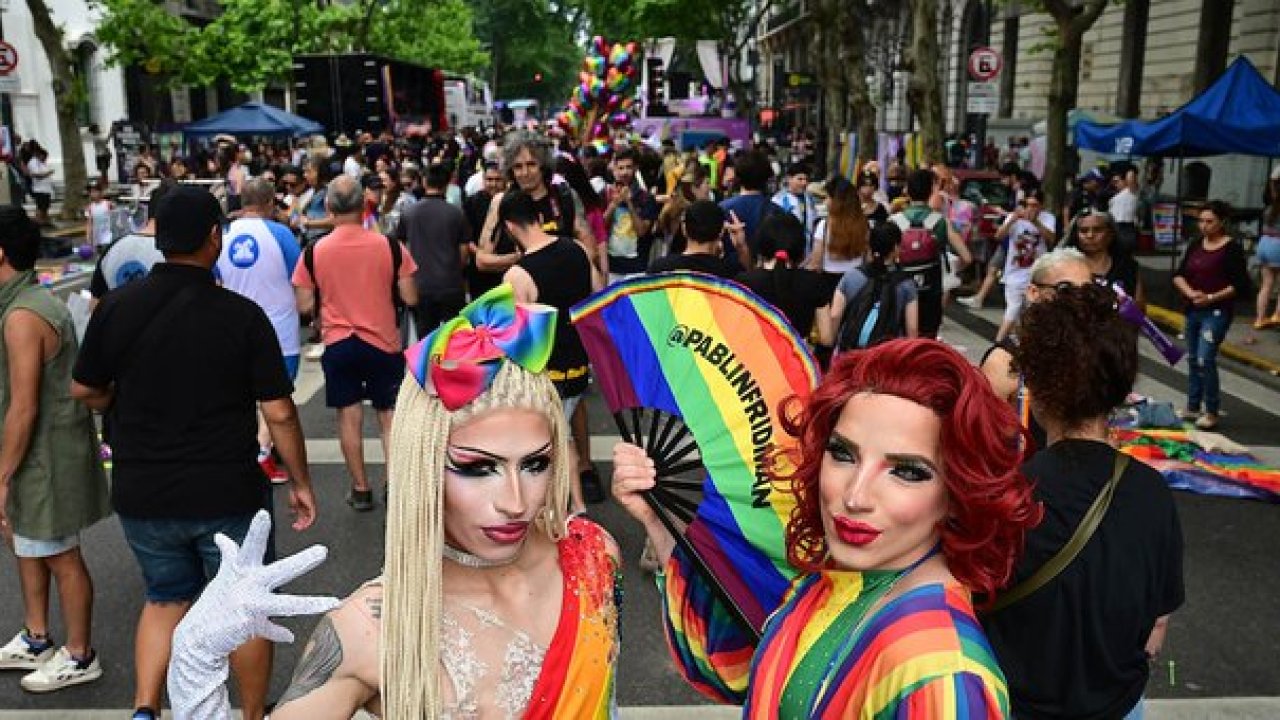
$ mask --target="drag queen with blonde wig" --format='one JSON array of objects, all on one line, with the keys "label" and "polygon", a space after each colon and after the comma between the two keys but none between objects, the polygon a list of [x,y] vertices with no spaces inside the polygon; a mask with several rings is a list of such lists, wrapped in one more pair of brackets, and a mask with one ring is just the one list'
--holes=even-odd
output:
[{"label": "drag queen with blonde wig", "polygon": [[286,642],[293,637],[267,617],[326,611],[271,718],[350,718],[360,707],[391,720],[521,718],[606,718],[615,715],[613,682],[617,653],[617,546],[605,531],[584,517],[569,518],[568,431],[558,395],[543,370],[554,338],[555,310],[515,304],[508,284],[490,291],[408,352],[409,370],[399,395],[391,436],[390,472],[393,479],[388,507],[384,573],[342,601],[273,594],[274,589],[321,563],[326,549],[317,546],[265,567],[261,562],[270,522],[262,512],[241,548],[221,536],[222,568],[177,631],[168,684],[176,718],[230,718],[225,686],[228,653],[253,635]]}]

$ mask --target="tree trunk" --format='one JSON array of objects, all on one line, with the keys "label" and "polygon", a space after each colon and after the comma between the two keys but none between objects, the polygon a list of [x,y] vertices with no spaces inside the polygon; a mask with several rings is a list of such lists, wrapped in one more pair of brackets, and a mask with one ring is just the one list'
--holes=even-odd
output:
[{"label": "tree trunk", "polygon": [[1062,211],[1065,204],[1065,176],[1071,169],[1068,164],[1068,113],[1077,103],[1083,36],[1092,27],[1110,0],[1086,0],[1082,6],[1065,0],[1044,0],[1045,7],[1056,22],[1058,35],[1054,55],[1048,101],[1048,134],[1044,183],[1045,205],[1052,212],[1059,215],[1064,226],[1067,219]]},{"label": "tree trunk", "polygon": [[859,163],[875,159],[877,148],[876,109],[872,103],[866,77],[865,57],[867,50],[865,30],[868,25],[870,16],[864,0],[843,0],[839,19],[839,35],[842,41],[841,57],[847,91],[847,101],[857,133],[858,141],[857,158]]},{"label": "tree trunk", "polygon": [[1004,66],[999,78],[999,89],[1000,95],[998,116],[1002,118],[1011,118],[1016,90],[1016,79],[1020,25],[1020,16],[1012,13],[1004,20],[1001,50],[1004,62]]},{"label": "tree trunk", "polygon": [[922,163],[931,164],[943,162],[944,113],[938,74],[939,54],[938,41],[937,0],[909,0],[912,26],[911,41],[907,65],[911,75],[906,94],[919,123],[922,149]]},{"label": "tree trunk", "polygon": [[1046,162],[1044,182],[1045,206],[1058,215],[1065,202],[1065,179],[1067,172],[1067,152],[1068,112],[1075,107],[1078,93],[1078,81],[1082,47],[1082,35],[1076,34],[1069,23],[1058,23],[1058,46],[1055,47],[1048,101],[1048,128]]},{"label": "tree trunk", "polygon": [[1148,26],[1150,0],[1128,0],[1125,8],[1122,35],[1128,41],[1121,44],[1121,51],[1116,110],[1117,115],[1124,118],[1134,118],[1140,115],[1140,101]]},{"label": "tree trunk", "polygon": [[74,85],[71,56],[63,46],[62,32],[54,23],[49,9],[44,0],[27,0],[35,32],[49,61],[55,89],[55,104],[58,123],[58,134],[62,149],[64,193],[62,220],[74,222],[82,220],[87,182],[87,176],[78,120],[76,114],[76,97],[72,89]]},{"label": "tree trunk", "polygon": [[821,87],[826,133],[825,153],[826,167],[814,170],[821,175],[837,170],[845,123],[846,86],[841,54],[842,40],[838,18],[841,13],[839,0],[819,0],[811,6],[811,12],[808,22],[811,29],[811,53],[816,59],[817,78]]},{"label": "tree trunk", "polygon": [[1225,69],[1230,40],[1233,11],[1235,0],[1202,0],[1198,42],[1194,72],[1194,93],[1199,94],[1209,87]]},{"label": "tree trunk", "polygon": [[872,93],[867,84],[867,65],[864,60],[867,55],[867,37],[865,27],[851,12],[852,2],[844,14],[850,21],[844,36],[846,44],[845,59],[845,75],[849,80],[849,105],[854,114],[854,123],[858,130],[858,163],[876,159],[877,142],[876,127],[876,106],[872,101]]}]

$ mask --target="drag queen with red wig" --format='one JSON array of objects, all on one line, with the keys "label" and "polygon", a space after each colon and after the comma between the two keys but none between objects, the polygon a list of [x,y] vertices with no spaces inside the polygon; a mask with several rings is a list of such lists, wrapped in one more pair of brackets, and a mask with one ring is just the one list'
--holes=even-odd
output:
[{"label": "drag queen with red wig", "polygon": [[841,357],[808,400],[785,408],[790,430],[800,439],[793,476],[773,479],[795,494],[797,503],[785,535],[789,561],[802,571],[756,640],[737,624],[639,494],[655,484],[653,464],[638,446],[620,444],[615,450],[614,495],[644,527],[666,565],[659,583],[664,595],[664,623],[671,651],[688,683],[719,702],[743,704],[746,718],[1004,718],[1010,712],[1005,680],[975,616],[973,596],[991,597],[1009,578],[1027,529],[1038,523],[1042,513],[1019,469],[1026,444],[1016,415],[992,391],[983,376],[954,350],[934,340],[897,340]]}]

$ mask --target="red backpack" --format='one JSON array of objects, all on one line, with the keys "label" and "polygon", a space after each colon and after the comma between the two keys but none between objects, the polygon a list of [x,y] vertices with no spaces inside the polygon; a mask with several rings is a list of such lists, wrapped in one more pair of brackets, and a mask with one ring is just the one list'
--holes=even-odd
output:
[{"label": "red backpack", "polygon": [[931,212],[918,223],[908,219],[905,213],[897,213],[890,218],[902,230],[902,238],[899,248],[899,256],[898,263],[901,268],[909,272],[914,272],[939,263],[941,259],[941,251],[934,233],[938,223],[944,220],[939,212]]}]

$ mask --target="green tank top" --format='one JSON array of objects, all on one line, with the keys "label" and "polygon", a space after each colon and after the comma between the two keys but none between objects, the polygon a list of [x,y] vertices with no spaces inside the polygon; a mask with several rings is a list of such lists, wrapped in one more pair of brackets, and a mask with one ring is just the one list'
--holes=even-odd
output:
[{"label": "green tank top", "polygon": [[[55,539],[76,533],[110,514],[107,480],[99,456],[96,431],[90,411],[70,396],[71,377],[78,349],[72,320],[66,306],[48,291],[34,282],[34,272],[24,272],[0,286],[0,329],[16,309],[35,313],[51,326],[60,337],[57,354],[45,363],[41,373],[38,415],[29,450],[11,481],[6,511],[15,532],[31,539]],[[0,417],[7,413],[10,401],[8,357],[4,334],[0,331]]]}]

